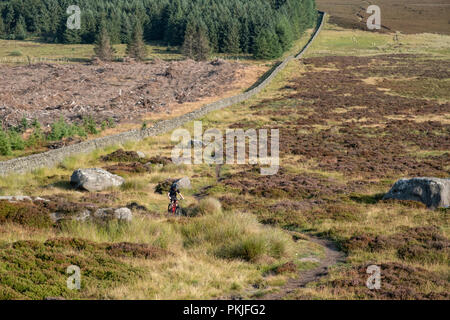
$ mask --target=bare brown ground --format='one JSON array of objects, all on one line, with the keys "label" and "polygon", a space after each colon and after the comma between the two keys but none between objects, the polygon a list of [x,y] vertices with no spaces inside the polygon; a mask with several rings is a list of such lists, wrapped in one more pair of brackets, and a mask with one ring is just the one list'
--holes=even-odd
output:
[{"label": "bare brown ground", "polygon": [[63,65],[53,64],[37,64],[29,66],[0,66],[0,116],[4,125],[15,125],[24,117],[37,120],[46,125],[62,117],[71,122],[77,122],[86,116],[92,116],[98,123],[111,118],[122,124],[119,129],[107,130],[104,135],[133,128],[144,119],[149,120],[157,120],[179,115],[193,110],[204,104],[232,95],[245,89],[255,82],[264,71],[262,67],[252,66],[221,60],[206,62],[197,62],[190,60],[167,62],[158,60],[151,63],[122,63]]},{"label": "bare brown ground", "polygon": [[323,247],[325,251],[325,257],[320,260],[320,264],[316,268],[299,273],[298,277],[291,279],[277,292],[268,294],[262,297],[263,300],[279,300],[287,297],[301,288],[303,288],[309,283],[317,281],[328,274],[329,268],[337,264],[345,261],[345,254],[339,250],[335,243],[331,241],[314,237],[309,237],[309,240]]},{"label": "bare brown ground", "polygon": [[162,120],[182,115],[200,108],[202,106],[240,93],[244,89],[250,88],[267,70],[267,67],[252,65],[246,65],[246,67],[241,69],[237,69],[235,73],[235,81],[230,89],[216,95],[204,97],[192,102],[186,102],[182,104],[178,103],[170,103],[167,113],[148,114],[144,116],[144,119],[153,121],[158,120]]}]

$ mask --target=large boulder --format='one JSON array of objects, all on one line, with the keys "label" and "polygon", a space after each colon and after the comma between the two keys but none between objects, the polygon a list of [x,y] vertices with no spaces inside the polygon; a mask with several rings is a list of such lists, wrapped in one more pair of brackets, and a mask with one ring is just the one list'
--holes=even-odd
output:
[{"label": "large boulder", "polygon": [[424,203],[427,207],[432,209],[439,208],[446,208],[450,207],[450,179],[430,178],[426,177],[422,178],[402,179],[396,182],[389,192],[385,195],[383,199],[392,199],[416,201]]},{"label": "large boulder", "polygon": [[122,185],[126,181],[122,177],[112,174],[105,170],[97,168],[93,168],[89,169],[79,169],[74,172],[71,177],[71,184],[76,188],[81,188],[91,192],[101,191],[107,189],[111,187],[117,187]]},{"label": "large boulder", "polygon": [[187,177],[183,177],[183,178],[176,180],[173,184],[178,186],[179,189],[191,189],[191,182],[189,178]]}]

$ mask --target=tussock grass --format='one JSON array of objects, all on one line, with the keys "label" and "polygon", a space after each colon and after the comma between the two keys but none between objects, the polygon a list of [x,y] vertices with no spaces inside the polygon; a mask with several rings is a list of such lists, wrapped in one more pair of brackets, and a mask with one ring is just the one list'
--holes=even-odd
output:
[{"label": "tussock grass", "polygon": [[[64,289],[64,284],[59,276],[48,282],[44,273],[41,277],[47,283],[44,287],[32,280],[28,283],[23,273],[15,272],[15,260],[10,260],[8,269],[0,269],[1,278],[0,285],[2,297],[11,299],[28,297],[33,299],[48,296],[63,296],[69,298],[96,297],[102,299],[158,299],[217,298],[240,289],[244,289],[255,283],[265,283],[264,272],[294,257],[296,245],[288,235],[277,229],[259,224],[255,217],[249,214],[225,212],[200,217],[182,220],[136,216],[131,223],[110,222],[103,225],[92,223],[68,222],[55,229],[46,228],[37,230],[33,233],[16,224],[0,226],[0,230],[7,231],[0,236],[0,245],[10,245],[24,239],[33,241],[20,246],[29,253],[8,250],[9,255],[21,255],[22,263],[26,263],[28,272],[36,273],[39,256],[34,256],[32,252],[45,250],[43,243],[48,239],[60,238],[47,254],[49,264],[57,270],[64,269],[67,263],[67,256],[71,251],[75,260],[68,262],[74,264],[81,263],[81,272],[96,272],[90,276],[84,277],[82,290],[74,296]],[[166,250],[171,254],[149,259],[138,256],[133,256],[124,251],[124,255],[106,258],[105,253],[96,247],[116,248],[115,244],[125,247],[122,243],[143,244]],[[277,276],[277,279],[266,279],[273,285],[282,285],[287,277]],[[21,283],[24,290],[29,290],[24,296],[19,293],[17,283]],[[116,274],[125,268],[129,270],[124,279]],[[103,273],[111,275],[103,284]],[[100,266],[101,259],[108,262],[105,266]],[[75,246],[71,249],[64,244],[68,242]]]},{"label": "tussock grass", "polygon": [[74,237],[81,238],[101,243],[106,242],[110,242],[115,243],[119,242],[142,243],[149,244],[164,249],[174,250],[181,248],[182,242],[181,236],[173,225],[160,220],[143,217],[135,217],[131,223],[122,223],[113,221],[109,222],[105,225],[100,225],[93,223],[70,222],[63,224],[61,232],[62,236],[67,237]]},{"label": "tussock grass", "polygon": [[189,166],[184,164],[179,165],[173,164],[169,164],[164,166],[163,166],[160,171],[160,172],[165,173],[184,173],[188,170]]},{"label": "tussock grass", "polygon": [[222,213],[222,207],[220,201],[214,198],[208,197],[208,198],[200,200],[196,209],[196,213],[199,215],[207,215],[211,214],[213,215],[217,215]]},{"label": "tussock grass", "polygon": [[277,259],[287,256],[292,252],[292,241],[286,234],[279,230],[271,227],[261,226],[254,215],[243,213],[217,213],[207,215],[193,220],[192,223],[181,226],[181,232],[184,238],[184,245],[187,247],[202,247],[207,249],[219,258],[234,259],[238,259],[254,262],[266,257]]}]

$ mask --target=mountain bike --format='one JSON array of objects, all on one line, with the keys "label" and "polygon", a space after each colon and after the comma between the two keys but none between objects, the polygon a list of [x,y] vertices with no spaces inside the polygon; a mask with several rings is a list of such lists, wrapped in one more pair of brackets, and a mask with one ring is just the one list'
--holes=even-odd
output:
[{"label": "mountain bike", "polygon": [[168,213],[175,216],[182,216],[182,209],[179,204],[179,200],[172,200],[169,205],[168,208]]}]

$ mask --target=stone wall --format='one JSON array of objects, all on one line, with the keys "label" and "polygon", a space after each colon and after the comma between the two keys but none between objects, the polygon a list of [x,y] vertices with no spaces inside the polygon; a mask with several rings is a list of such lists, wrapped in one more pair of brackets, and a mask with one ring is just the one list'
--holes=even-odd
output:
[{"label": "stone wall", "polygon": [[8,161],[0,162],[0,176],[15,173],[22,173],[44,167],[52,167],[57,165],[63,161],[66,157],[84,153],[89,153],[95,150],[118,144],[122,144],[131,141],[138,141],[145,138],[169,132],[193,120],[198,119],[211,112],[225,108],[235,104],[243,102],[259,93],[269,85],[275,76],[277,76],[286,66],[292,59],[300,59],[318,35],[324,25],[326,13],[319,11],[319,21],[318,26],[309,41],[297,56],[290,56],[282,62],[259,84],[247,92],[212,103],[205,105],[199,109],[173,119],[160,121],[155,124],[151,127],[143,130],[134,130],[106,137],[90,140],[77,144],[46,152],[25,157],[14,159]]}]

